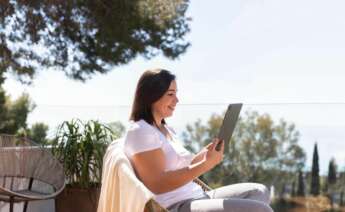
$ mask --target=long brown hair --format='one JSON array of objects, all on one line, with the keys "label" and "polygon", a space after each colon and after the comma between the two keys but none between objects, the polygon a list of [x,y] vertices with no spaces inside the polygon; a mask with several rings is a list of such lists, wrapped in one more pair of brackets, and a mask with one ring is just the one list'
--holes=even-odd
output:
[{"label": "long brown hair", "polygon": [[[148,70],[143,73],[138,82],[135,94],[130,120],[137,121],[144,119],[148,123],[152,125],[154,124],[154,118],[152,112],[152,104],[161,98],[169,88],[172,81],[177,77],[170,72],[166,70],[162,69],[156,69],[154,70]],[[162,123],[165,124],[165,120],[163,118]]]}]

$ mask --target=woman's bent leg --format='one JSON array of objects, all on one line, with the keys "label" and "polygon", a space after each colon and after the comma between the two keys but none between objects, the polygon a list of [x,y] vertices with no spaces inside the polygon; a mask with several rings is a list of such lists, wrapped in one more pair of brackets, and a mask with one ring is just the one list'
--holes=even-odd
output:
[{"label": "woman's bent leg", "polygon": [[200,200],[196,200],[188,201],[183,204],[178,208],[178,212],[273,212],[273,210],[265,203],[259,201],[247,199],[202,199]]},{"label": "woman's bent leg", "polygon": [[211,199],[225,199],[229,198],[248,199],[255,200],[263,202],[267,204],[269,204],[270,200],[269,190],[264,185],[256,183],[238,183],[240,184],[235,184],[221,187],[207,192]]}]

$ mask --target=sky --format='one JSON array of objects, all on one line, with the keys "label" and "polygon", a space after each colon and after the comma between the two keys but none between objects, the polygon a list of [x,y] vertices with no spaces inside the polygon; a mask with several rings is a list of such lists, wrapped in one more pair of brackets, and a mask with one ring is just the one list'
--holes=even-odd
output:
[{"label": "sky", "polygon": [[61,72],[53,70],[43,70],[38,73],[31,86],[25,86],[16,81],[13,76],[8,76],[4,86],[7,93],[16,98],[23,92],[28,92],[37,106],[28,119],[29,124],[37,122],[45,122],[53,129],[63,121],[73,118],[90,119],[97,119],[105,122],[120,121],[124,123],[128,120],[129,113],[137,80],[145,70],[158,67],[170,70],[177,75],[178,93],[180,101],[174,115],[168,122],[181,133],[185,129],[186,123],[191,123],[200,117],[204,122],[213,113],[220,113],[225,110],[228,103],[235,102],[245,103],[242,111],[253,110],[269,114],[276,120],[282,118],[291,123],[295,123],[301,134],[299,143],[307,153],[307,168],[311,166],[313,144],[318,141],[321,172],[326,173],[330,158],[335,157],[340,169],[345,169],[345,82],[345,38],[345,14],[343,10],[345,2],[340,0],[323,1],[319,0],[291,0],[287,1],[277,0],[217,0],[213,1],[200,0],[191,2],[188,14],[191,18],[191,32],[186,38],[193,45],[177,60],[172,61],[160,56],[148,61],[139,57],[127,65],[116,67],[107,75],[96,75],[85,83],[77,82],[69,79]]}]

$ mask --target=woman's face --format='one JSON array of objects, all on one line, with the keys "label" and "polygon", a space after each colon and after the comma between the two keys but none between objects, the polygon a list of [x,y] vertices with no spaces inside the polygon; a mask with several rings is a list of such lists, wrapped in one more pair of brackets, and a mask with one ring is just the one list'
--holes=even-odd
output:
[{"label": "woman's face", "polygon": [[160,99],[153,103],[152,107],[152,111],[154,116],[159,116],[159,118],[165,119],[164,118],[172,116],[174,110],[179,100],[178,99],[176,93],[177,95],[177,87],[176,82],[174,79],[170,84],[170,85],[168,89],[165,93]]}]

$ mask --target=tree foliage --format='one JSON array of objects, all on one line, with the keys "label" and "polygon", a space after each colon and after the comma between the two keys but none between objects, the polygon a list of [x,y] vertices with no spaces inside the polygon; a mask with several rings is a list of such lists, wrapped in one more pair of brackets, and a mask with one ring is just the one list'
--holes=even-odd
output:
[{"label": "tree foliage", "polygon": [[35,106],[28,96],[28,94],[22,94],[20,97],[13,101],[10,97],[6,95],[4,91],[3,91],[0,86],[0,133],[11,134],[16,134],[19,129],[26,129],[27,127],[27,123],[26,123],[28,115],[34,108]]},{"label": "tree foliage", "polygon": [[111,129],[113,133],[117,135],[118,137],[122,137],[124,134],[126,129],[125,126],[119,121],[115,121],[117,122],[112,122],[108,124],[109,128]]},{"label": "tree foliage", "polygon": [[319,167],[319,159],[317,143],[315,143],[314,147],[313,156],[312,165],[311,178],[310,193],[315,196],[320,194],[320,184]]},{"label": "tree foliage", "polygon": [[296,191],[296,182],[294,179],[291,185],[291,195],[292,197],[296,196],[297,192]]},{"label": "tree foliage", "polygon": [[[210,172],[204,175],[209,184],[221,185],[238,182],[254,181],[269,184],[278,184],[282,185],[291,179],[294,172],[303,167],[305,159],[305,154],[302,148],[298,144],[299,134],[294,125],[288,123],[282,119],[277,125],[268,114],[260,115],[259,113],[248,111],[244,116],[239,118],[236,128],[230,143],[225,149],[224,158],[223,163]],[[187,128],[183,135],[185,143],[191,151],[196,152],[212,140],[217,134],[222,122],[223,116],[219,115],[212,115],[206,125],[202,124],[201,120],[197,120],[195,123],[187,125]]]},{"label": "tree foliage", "polygon": [[49,143],[50,142],[47,137],[48,132],[49,128],[46,124],[40,122],[38,123],[34,123],[30,128],[26,129],[19,130],[17,133],[19,136],[23,136],[27,137],[34,142],[41,145],[45,145]]},{"label": "tree foliage", "polygon": [[300,196],[305,196],[305,183],[303,174],[302,170],[299,170],[298,173],[298,184],[297,195]]},{"label": "tree foliage", "polygon": [[334,158],[332,158],[329,163],[328,172],[328,176],[327,181],[329,185],[334,185],[337,181],[337,166]]},{"label": "tree foliage", "polygon": [[167,57],[173,59],[184,53],[190,44],[184,38],[189,31],[189,18],[185,16],[189,4],[189,0],[107,0],[95,1],[89,0],[81,1],[77,0],[61,1],[56,0],[48,1],[30,0],[32,1],[6,0],[0,2],[0,85],[4,78],[4,72],[14,72],[22,82],[30,82],[36,71],[43,68],[54,67],[63,71],[72,78],[83,81],[96,73],[106,73],[111,67],[128,63],[139,55],[149,59],[160,53]]}]

